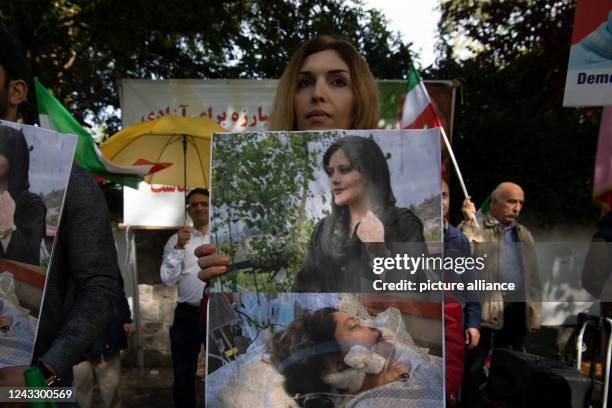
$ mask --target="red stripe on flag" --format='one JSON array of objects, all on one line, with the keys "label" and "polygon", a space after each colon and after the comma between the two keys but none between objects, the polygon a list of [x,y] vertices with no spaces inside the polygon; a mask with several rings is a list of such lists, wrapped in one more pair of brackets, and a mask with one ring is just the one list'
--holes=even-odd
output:
[{"label": "red stripe on flag", "polygon": [[426,107],[412,123],[405,127],[407,129],[420,129],[427,128],[442,127],[441,123],[431,103],[429,103]]},{"label": "red stripe on flag", "polygon": [[151,169],[148,174],[149,175],[165,169],[173,165],[171,164],[173,163],[156,163]]},{"label": "red stripe on flag", "polygon": [[157,172],[165,169],[173,165],[169,162],[163,162],[155,163],[145,159],[141,158],[140,158],[134,162],[132,166],[145,165],[151,165],[151,167],[147,175],[150,175]]}]

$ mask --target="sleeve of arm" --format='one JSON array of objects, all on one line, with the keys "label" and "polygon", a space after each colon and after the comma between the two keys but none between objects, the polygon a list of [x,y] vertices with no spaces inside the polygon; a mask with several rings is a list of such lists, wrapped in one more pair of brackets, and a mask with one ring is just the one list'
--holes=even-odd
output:
[{"label": "sleeve of arm", "polygon": [[67,260],[68,270],[58,272],[70,274],[72,285],[68,287],[66,296],[74,296],[73,306],[67,309],[63,325],[49,348],[39,359],[56,369],[61,375],[66,373],[92,346],[106,326],[112,315],[118,289],[120,275],[108,211],[104,197],[100,189],[89,175],[83,169],[73,166],[59,232],[59,237],[65,250]]},{"label": "sleeve of arm", "polygon": [[131,313],[125,292],[125,287],[123,277],[119,274],[119,287],[117,295],[117,305],[116,305],[118,313],[122,323],[132,323]]},{"label": "sleeve of arm", "polygon": [[131,312],[126,297],[124,290],[120,288],[119,293],[117,300],[118,303],[117,306],[122,323],[132,323]]},{"label": "sleeve of arm", "polygon": [[480,329],[481,325],[481,306],[479,302],[470,302],[465,302],[463,309],[465,322],[464,323],[465,328],[476,328]]},{"label": "sleeve of arm", "polygon": [[185,250],[174,249],[177,242],[177,235],[172,235],[165,245],[162,262],[160,269],[160,278],[165,285],[170,286],[176,284],[180,277],[182,272],[182,264],[185,253]]},{"label": "sleeve of arm", "polygon": [[[476,328],[480,329],[481,325],[481,307],[478,294],[473,291],[467,291],[465,295],[465,302],[463,307],[464,317],[464,328]],[[460,240],[462,257],[471,257],[471,247],[468,239],[462,232]],[[462,277],[463,282],[466,283],[475,282],[477,273],[475,269],[466,270]]]}]

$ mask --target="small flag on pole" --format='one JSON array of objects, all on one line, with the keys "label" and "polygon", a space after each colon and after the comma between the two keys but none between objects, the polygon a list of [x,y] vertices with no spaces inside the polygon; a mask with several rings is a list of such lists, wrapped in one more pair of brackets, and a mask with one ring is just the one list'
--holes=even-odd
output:
[{"label": "small flag on pole", "polygon": [[401,122],[400,124],[402,129],[418,129],[438,127],[442,128],[441,121],[436,113],[424,84],[418,72],[411,62],[408,75],[407,92],[404,103]]},{"label": "small flag on pole", "polygon": [[[436,112],[423,82],[418,72],[412,63],[410,63],[407,86],[407,94],[404,101],[402,117],[400,124],[402,129],[418,129],[438,127],[459,181],[465,198],[470,198],[461,172],[448,137]],[[475,226],[478,228],[476,221]]]},{"label": "small flag on pole", "polygon": [[79,165],[95,175],[135,189],[143,177],[164,168],[146,161],[140,161],[131,166],[120,166],[114,164],[104,157],[88,131],[84,129],[68,111],[38,80],[38,78],[34,78],[37,103],[41,126],[62,133],[78,135],[77,144],[75,155],[75,160]]}]

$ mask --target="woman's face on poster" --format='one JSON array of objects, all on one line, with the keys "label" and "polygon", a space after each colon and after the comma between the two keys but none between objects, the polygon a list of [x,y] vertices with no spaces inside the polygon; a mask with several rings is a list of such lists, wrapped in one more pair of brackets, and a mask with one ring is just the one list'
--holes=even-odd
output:
[{"label": "woman's face on poster", "polygon": [[4,155],[0,154],[0,179],[2,179],[8,176],[9,166],[9,162],[7,158]]},{"label": "woman's face on poster", "polygon": [[340,148],[331,155],[326,171],[328,175],[331,189],[334,201],[337,206],[353,205],[358,203],[364,199],[364,178],[362,174],[352,166],[345,152]]},{"label": "woman's face on poster", "polygon": [[354,345],[360,345],[370,349],[378,343],[382,337],[382,333],[377,329],[368,327],[362,324],[360,320],[350,313],[344,312],[336,312],[332,314],[336,324],[335,339],[339,342],[342,352],[347,353]]}]

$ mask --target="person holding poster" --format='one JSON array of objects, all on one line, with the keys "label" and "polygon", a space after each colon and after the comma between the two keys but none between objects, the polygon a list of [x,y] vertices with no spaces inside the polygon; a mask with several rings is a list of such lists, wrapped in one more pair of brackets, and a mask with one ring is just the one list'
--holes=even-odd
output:
[{"label": "person holding poster", "polygon": [[170,330],[171,349],[173,364],[174,381],[173,386],[173,399],[176,407],[195,407],[196,401],[195,384],[198,358],[204,339],[204,331],[201,325],[200,306],[205,285],[197,276],[199,269],[194,252],[195,248],[210,241],[208,233],[209,193],[207,189],[195,188],[188,193],[186,199],[187,211],[193,223],[193,227],[186,225],[182,226],[177,233],[170,237],[165,246],[160,272],[162,282],[167,286],[177,286],[177,302],[175,310],[173,324]]},{"label": "person holding poster", "polygon": [[[44,300],[33,357],[33,365],[39,369],[48,385],[70,386],[72,380],[72,366],[80,361],[91,347],[110,319],[119,287],[119,269],[108,209],[101,190],[87,172],[77,165],[73,165],[64,202],[62,218],[45,288]],[[27,99],[26,62],[9,33],[2,31],[0,35],[0,119],[16,122],[21,106]],[[5,387],[23,386],[25,366],[0,368],[0,386]]]},{"label": "person holding poster", "polygon": [[[341,129],[376,129],[379,116],[379,96],[375,81],[365,60],[350,42],[327,36],[320,36],[306,42],[294,53],[279,82],[270,120],[269,130],[278,131],[295,131]],[[204,245],[196,249],[196,254],[200,268],[199,276],[203,281],[207,281],[226,272],[229,261],[229,257],[216,253],[216,245]],[[359,232],[364,238],[377,235],[373,230],[380,230],[382,223],[373,213],[366,218],[367,211],[350,220],[353,227],[364,220]],[[415,231],[410,238],[423,242],[422,233],[419,221],[414,215],[409,223],[414,225],[410,229]],[[310,285],[302,285],[298,279],[297,290],[312,289]],[[321,290],[331,290],[326,286]]]},{"label": "person holding poster", "polygon": [[8,259],[38,266],[40,262],[40,246],[45,233],[46,207],[40,197],[28,191],[29,187],[29,150],[23,133],[7,126],[0,126],[0,258],[4,257]]}]

